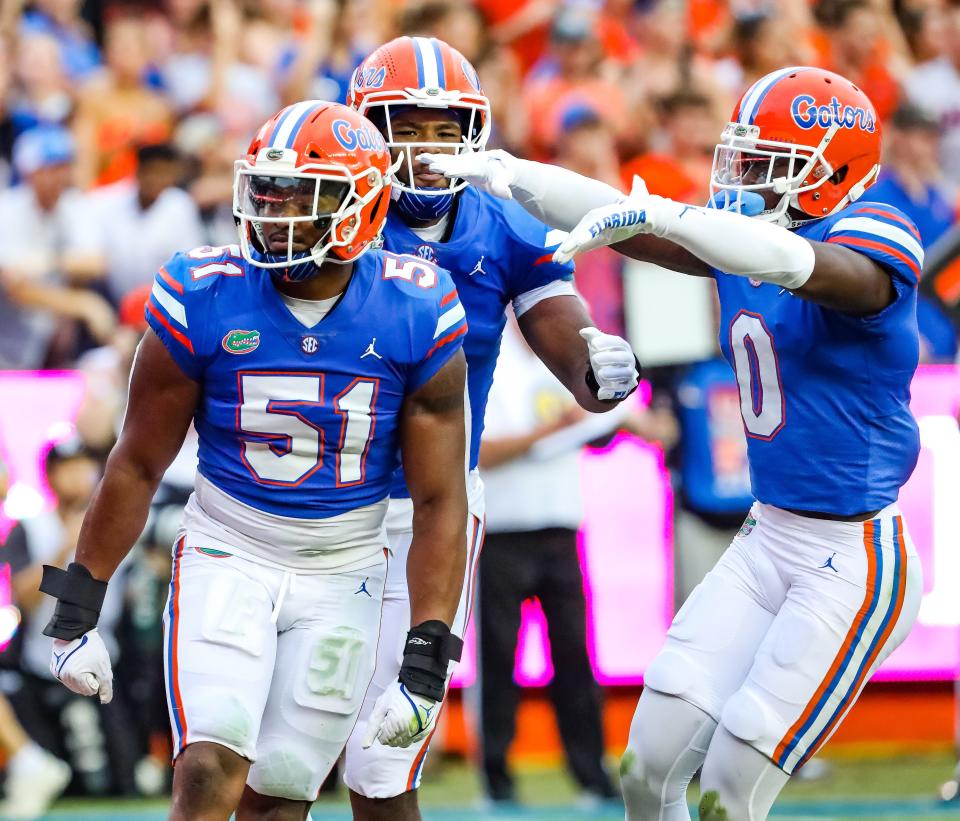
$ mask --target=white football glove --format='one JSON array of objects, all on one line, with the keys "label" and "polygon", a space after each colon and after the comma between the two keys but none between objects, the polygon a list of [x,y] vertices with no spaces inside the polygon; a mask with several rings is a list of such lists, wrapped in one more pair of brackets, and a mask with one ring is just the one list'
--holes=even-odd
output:
[{"label": "white football glove", "polygon": [[375,702],[362,743],[364,749],[369,748],[376,741],[391,747],[407,747],[425,737],[432,729],[440,706],[439,702],[411,692],[398,680],[394,680]]},{"label": "white football glove", "polygon": [[79,638],[69,641],[54,639],[50,668],[54,676],[58,679],[70,690],[81,695],[88,696],[99,695],[100,703],[105,704],[111,702],[113,693],[113,674],[108,652],[96,629],[89,631]]},{"label": "white football glove", "polygon": [[580,336],[587,342],[591,369],[599,387],[597,398],[601,400],[622,400],[632,392],[638,384],[639,379],[634,352],[627,341],[617,336],[606,334],[594,327],[587,327],[580,330]]},{"label": "white football glove", "polygon": [[684,208],[683,204],[655,195],[649,194],[644,181],[638,176],[634,176],[632,189],[630,195],[613,204],[594,209],[588,212],[571,231],[554,254],[554,262],[566,263],[577,254],[599,247],[611,245],[625,240],[640,233],[657,233],[658,216],[663,208],[677,207]]},{"label": "white football glove", "polygon": [[516,172],[516,159],[506,151],[496,150],[455,154],[425,153],[417,156],[416,160],[427,165],[431,172],[443,174],[446,178],[459,178],[465,180],[476,188],[502,199],[514,199],[510,187],[515,180]]}]

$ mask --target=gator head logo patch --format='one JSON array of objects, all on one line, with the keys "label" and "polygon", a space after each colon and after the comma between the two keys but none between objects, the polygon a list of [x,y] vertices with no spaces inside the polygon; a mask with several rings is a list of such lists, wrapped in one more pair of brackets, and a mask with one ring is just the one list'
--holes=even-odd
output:
[{"label": "gator head logo patch", "polygon": [[256,330],[243,330],[237,329],[231,331],[224,336],[222,340],[222,346],[225,351],[232,354],[246,354],[255,350],[260,345],[260,332]]},{"label": "gator head logo patch", "polygon": [[742,538],[749,535],[753,530],[757,523],[757,519],[752,514],[748,514],[736,537]]}]

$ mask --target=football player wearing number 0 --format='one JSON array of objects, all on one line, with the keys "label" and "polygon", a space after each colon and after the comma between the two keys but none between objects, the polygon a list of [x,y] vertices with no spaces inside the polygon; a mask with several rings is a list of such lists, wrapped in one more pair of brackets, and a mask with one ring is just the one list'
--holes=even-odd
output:
[{"label": "football player wearing number 0", "polygon": [[351,108],[307,100],[283,109],[261,128],[235,170],[234,212],[239,226],[239,245],[179,253],[158,272],[146,310],[150,326],[135,360],[124,427],[82,530],[75,561],[66,572],[46,567],[42,588],[59,599],[46,633],[54,637],[53,671],[73,691],[106,697],[113,675],[95,626],[107,581],[144,526],[150,499],[193,419],[199,434],[199,471],[173,551],[173,573],[164,617],[166,677],[175,759],[172,819],[193,819],[303,819],[355,724],[374,669],[388,559],[383,523],[392,479],[402,458],[415,510],[410,554],[410,648],[375,708],[377,737],[385,744],[407,744],[430,730],[451,662],[459,658],[461,642],[449,631],[459,602],[465,559],[465,408],[464,313],[448,273],[433,264],[372,249],[386,216],[390,193],[390,155],[377,129]]},{"label": "football player wearing number 0", "polygon": [[[463,348],[467,359],[471,425],[468,536],[468,558],[463,594],[452,632],[464,634],[475,592],[473,581],[484,533],[483,489],[477,467],[484,412],[506,319],[505,311],[511,304],[527,342],[586,409],[597,412],[608,410],[636,388],[639,373],[632,350],[625,340],[599,332],[594,326],[572,284],[573,264],[554,262],[553,253],[565,235],[530,217],[521,207],[429,170],[415,158],[420,152],[482,152],[491,130],[490,106],[472,66],[456,49],[433,37],[400,37],[378,48],[364,60],[353,76],[347,102],[378,125],[395,159],[393,198],[384,232],[384,248],[437,263],[450,271],[470,326]],[[345,776],[357,821],[412,821],[419,818],[416,794],[430,739],[425,737],[404,750],[371,743],[366,723],[379,693],[395,677],[402,658],[409,611],[405,558],[411,544],[411,494],[401,472],[394,483],[387,520],[389,542],[394,558],[388,574],[384,606],[384,630],[375,677],[355,731],[347,747]],[[570,693],[572,713],[590,709],[589,685]],[[610,789],[605,773],[579,773],[599,793]]]},{"label": "football player wearing number 0", "polygon": [[629,819],[687,821],[686,785],[702,765],[700,819],[764,820],[788,776],[817,753],[846,715],[874,670],[904,639],[917,616],[922,573],[897,503],[898,491],[913,471],[919,451],[918,430],[909,408],[910,384],[918,359],[916,291],[924,253],[914,224],[894,207],[868,201],[880,158],[880,128],[868,97],[843,77],[816,68],[794,67],[770,73],[743,94],[715,152],[712,208],[701,208],[650,195],[638,179],[630,196],[561,169],[519,161],[509,157],[425,157],[431,168],[513,196],[551,223],[573,231],[556,255],[561,261],[584,249],[609,244],[629,256],[716,281],[721,305],[720,344],[738,379],[756,505],[723,558],[678,612],[661,652],[648,669],[621,770]]}]

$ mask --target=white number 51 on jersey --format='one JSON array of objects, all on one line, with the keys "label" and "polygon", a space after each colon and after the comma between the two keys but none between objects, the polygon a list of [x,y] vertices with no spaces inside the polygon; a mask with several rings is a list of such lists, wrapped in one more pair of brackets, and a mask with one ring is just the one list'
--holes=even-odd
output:
[{"label": "white number 51 on jersey", "polygon": [[[300,411],[323,405],[325,374],[262,374],[241,373],[241,389],[238,423],[241,433],[252,436],[242,444],[241,459],[258,481],[266,485],[298,486],[322,467],[325,441],[324,429],[308,420]],[[336,487],[361,483],[364,478],[364,466],[373,430],[372,422],[377,391],[377,380],[357,378],[333,399],[333,411],[339,419],[336,442]]]}]

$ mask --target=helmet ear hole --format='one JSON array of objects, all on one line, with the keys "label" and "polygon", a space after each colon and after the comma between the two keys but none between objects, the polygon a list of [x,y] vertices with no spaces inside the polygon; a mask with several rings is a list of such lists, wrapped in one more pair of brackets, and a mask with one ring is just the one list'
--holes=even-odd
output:
[{"label": "helmet ear hole", "polygon": [[849,169],[849,165],[845,165],[838,169],[829,177],[828,182],[829,184],[836,185],[842,184],[847,176]]}]

